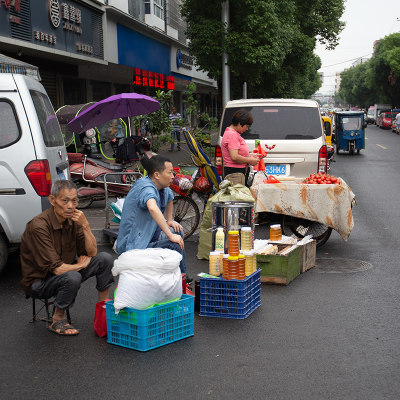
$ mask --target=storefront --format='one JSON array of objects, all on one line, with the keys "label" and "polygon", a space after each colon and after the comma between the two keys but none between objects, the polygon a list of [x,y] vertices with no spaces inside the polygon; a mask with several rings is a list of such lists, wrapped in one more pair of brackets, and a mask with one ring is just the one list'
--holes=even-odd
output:
[{"label": "storefront", "polygon": [[104,86],[103,82],[92,82],[80,77],[79,71],[80,65],[88,65],[94,68],[107,64],[104,60],[103,35],[103,13],[102,8],[86,1],[62,0],[18,0],[10,1],[0,0],[0,51],[11,56],[38,66],[42,81],[55,108],[63,104],[73,104],[91,99],[95,94],[101,96],[109,94],[110,89]]},{"label": "storefront", "polygon": [[199,111],[214,115],[216,104],[217,93],[216,82],[211,79],[204,73],[196,70],[193,57],[189,56],[187,52],[180,49],[171,41],[166,43],[121,25],[117,23],[118,65],[131,67],[133,91],[153,96],[157,90],[173,90],[173,101],[178,110],[185,113],[184,92],[189,82],[196,82],[196,97],[199,102]]}]

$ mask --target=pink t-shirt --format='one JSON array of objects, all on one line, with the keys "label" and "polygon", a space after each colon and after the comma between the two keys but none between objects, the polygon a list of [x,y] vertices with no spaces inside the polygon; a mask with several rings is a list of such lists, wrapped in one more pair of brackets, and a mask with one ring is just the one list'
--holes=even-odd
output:
[{"label": "pink t-shirt", "polygon": [[233,128],[227,127],[224,133],[221,145],[222,154],[224,166],[227,167],[242,168],[246,167],[246,164],[242,164],[234,162],[230,157],[229,152],[231,150],[238,150],[238,154],[245,157],[249,157],[249,149],[245,141],[239,133]]}]

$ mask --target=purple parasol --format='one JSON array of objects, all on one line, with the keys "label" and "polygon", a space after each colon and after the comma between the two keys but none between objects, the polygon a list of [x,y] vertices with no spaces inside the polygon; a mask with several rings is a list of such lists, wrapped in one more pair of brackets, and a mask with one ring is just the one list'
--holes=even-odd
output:
[{"label": "purple parasol", "polygon": [[68,123],[68,129],[77,133],[80,133],[113,119],[143,115],[151,113],[160,109],[161,107],[158,101],[148,96],[135,93],[123,93],[111,96],[94,104],[85,110]]}]

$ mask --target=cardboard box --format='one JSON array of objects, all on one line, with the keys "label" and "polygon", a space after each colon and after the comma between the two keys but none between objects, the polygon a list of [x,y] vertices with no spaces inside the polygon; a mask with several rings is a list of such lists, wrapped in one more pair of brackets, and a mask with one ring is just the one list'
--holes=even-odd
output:
[{"label": "cardboard box", "polygon": [[[257,255],[257,268],[261,269],[261,282],[287,285],[300,274],[300,247],[296,245],[290,247],[287,253],[283,255],[278,254],[276,255]],[[288,245],[278,244],[278,251],[280,252],[289,246]]]},{"label": "cardboard box", "polygon": [[304,245],[300,245],[300,273],[303,273],[310,269],[314,267],[316,263],[316,240],[312,240]]}]

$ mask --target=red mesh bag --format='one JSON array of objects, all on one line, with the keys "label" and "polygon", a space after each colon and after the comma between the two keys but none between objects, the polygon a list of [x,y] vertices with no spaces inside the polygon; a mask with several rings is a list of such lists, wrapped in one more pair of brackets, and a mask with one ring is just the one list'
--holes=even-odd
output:
[{"label": "red mesh bag", "polygon": [[193,188],[194,191],[202,193],[210,193],[212,188],[208,180],[203,174],[203,170],[204,169],[200,168],[201,176],[195,182]]}]

